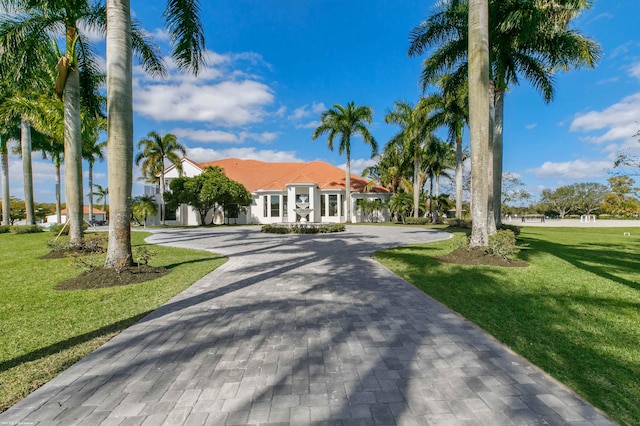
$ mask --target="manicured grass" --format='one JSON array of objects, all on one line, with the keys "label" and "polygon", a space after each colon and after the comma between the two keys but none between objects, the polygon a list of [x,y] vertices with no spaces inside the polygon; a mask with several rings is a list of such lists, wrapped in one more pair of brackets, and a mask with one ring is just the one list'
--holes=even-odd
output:
[{"label": "manicured grass", "polygon": [[530,245],[517,256],[531,265],[526,268],[507,268],[468,266],[441,263],[432,258],[452,251],[463,234],[456,234],[456,238],[438,243],[401,248],[379,252],[375,256],[380,262],[428,294],[472,321],[520,354],[570,387],[621,424],[640,425],[640,255],[640,228],[523,228],[519,240]]},{"label": "manicured grass", "polygon": [[[225,259],[207,252],[158,246],[150,247],[155,253],[150,262],[151,266],[162,266],[172,269],[170,273],[158,279],[140,284],[89,290],[61,291],[54,289],[56,284],[80,274],[80,270],[70,267],[67,259],[37,259],[49,252],[46,242],[53,237],[49,233],[21,235],[0,234],[0,349],[0,411],[3,411],[35,389],[165,302],[226,261]],[[150,234],[135,232],[132,236],[133,247],[148,246],[143,239]]]}]

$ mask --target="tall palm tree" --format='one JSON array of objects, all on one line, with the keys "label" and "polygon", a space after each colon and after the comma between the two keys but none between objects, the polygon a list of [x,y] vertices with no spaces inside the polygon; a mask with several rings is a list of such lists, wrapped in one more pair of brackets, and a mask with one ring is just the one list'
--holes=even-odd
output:
[{"label": "tall palm tree", "polygon": [[437,212],[437,208],[434,215],[433,203],[437,203],[440,195],[439,190],[440,177],[445,177],[450,178],[448,171],[455,166],[455,152],[452,144],[443,141],[437,138],[432,137],[426,147],[424,162],[424,168],[430,180],[430,189],[429,194],[431,218],[433,223],[438,222]]},{"label": "tall palm tree", "polygon": [[109,193],[109,188],[105,186],[104,187],[98,184],[93,184],[92,191],[92,196],[96,197],[96,203],[102,203],[102,207],[103,211],[107,212],[107,208]]},{"label": "tall palm tree", "polygon": [[351,136],[358,134],[362,137],[365,143],[370,145],[372,150],[372,158],[377,152],[377,143],[369,131],[367,125],[372,124],[373,110],[370,106],[357,106],[353,101],[348,103],[346,107],[336,104],[330,109],[321,114],[321,125],[312,133],[312,140],[316,140],[320,136],[326,133],[328,134],[328,148],[333,151],[335,137],[340,134],[340,139],[338,151],[341,156],[344,152],[346,156],[346,168],[345,188],[346,200],[346,222],[351,223],[351,182],[350,178],[351,142]]},{"label": "tall palm tree", "polygon": [[[160,178],[159,176],[160,194],[163,197],[165,192],[165,180],[164,176],[165,160],[174,165],[180,176],[182,172],[181,154],[183,158],[186,154],[186,148],[178,143],[177,137],[174,134],[168,133],[164,136],[160,136],[157,132],[153,131],[148,133],[147,138],[141,139],[137,145],[138,149],[143,149],[135,156],[135,164],[139,166],[142,162],[142,173],[148,180],[152,179],[157,182],[157,171],[159,170]],[[165,206],[163,198],[160,207],[160,214],[161,224],[165,226]]]},{"label": "tall palm tree", "polygon": [[[107,49],[106,56],[107,78],[108,140],[108,162],[120,167],[109,167],[110,205],[109,241],[105,267],[111,267],[132,264],[131,231],[130,227],[133,153],[132,60],[132,47],[135,41],[132,37],[130,0],[107,0]],[[199,18],[198,0],[169,1],[164,14],[167,19],[169,33],[174,46],[173,55],[180,69],[191,69],[196,74],[204,64],[204,45],[203,28]]]},{"label": "tall palm tree", "polygon": [[[487,19],[491,19],[490,32],[487,39],[490,57],[490,68],[486,71],[490,74],[492,93],[488,96],[495,107],[495,120],[491,127],[491,145],[493,158],[491,192],[495,194],[492,207],[495,213],[494,222],[500,218],[500,207],[502,164],[502,132],[504,95],[509,86],[520,83],[517,76],[521,75],[543,94],[544,101],[548,102],[553,98],[555,72],[585,65],[594,66],[601,52],[597,44],[569,26],[579,12],[591,4],[591,0],[555,0],[551,1],[491,0],[487,2]],[[422,81],[426,85],[442,74],[453,74],[459,82],[467,72],[470,62],[467,57],[468,47],[471,43],[469,22],[466,18],[470,13],[470,2],[466,0],[452,0],[442,4],[442,9],[411,31],[410,55],[419,55],[433,48],[432,54],[423,62]]]},{"label": "tall palm tree", "polygon": [[2,203],[2,225],[8,225],[11,223],[10,204],[9,167],[9,162],[8,158],[9,154],[9,142],[12,140],[19,140],[19,135],[18,128],[15,122],[0,129],[0,157],[1,177]]},{"label": "tall palm tree", "polygon": [[86,126],[83,126],[83,132],[86,136],[83,139],[83,157],[87,162],[89,166],[88,171],[88,184],[89,192],[88,196],[89,204],[89,222],[92,223],[93,219],[93,214],[94,204],[92,188],[93,188],[93,171],[96,161],[104,161],[104,150],[106,147],[106,141],[98,142],[99,132],[102,130],[106,130],[106,118],[98,117],[92,117],[88,116]]},{"label": "tall palm tree", "polygon": [[456,219],[462,219],[463,177],[463,164],[464,158],[462,145],[464,128],[467,124],[469,119],[468,92],[468,85],[463,85],[455,84],[451,75],[445,75],[436,83],[440,91],[425,97],[425,103],[429,104],[434,110],[431,117],[431,121],[438,127],[443,126],[447,128],[449,140],[455,143],[456,149],[456,163],[455,176],[456,198]]},{"label": "tall palm tree", "polygon": [[395,144],[399,142],[403,144],[407,153],[413,160],[413,193],[414,207],[413,211],[414,217],[419,217],[419,208],[418,208],[420,197],[423,187],[421,180],[421,162],[424,155],[424,150],[426,145],[433,137],[431,132],[434,127],[430,120],[431,106],[425,102],[425,98],[421,98],[416,106],[404,101],[396,101],[394,104],[394,109],[388,111],[385,117],[385,122],[392,124],[396,124],[400,126],[400,130],[389,143]]},{"label": "tall palm tree", "polygon": [[471,206],[472,230],[470,241],[470,246],[485,247],[489,246],[488,219],[489,207],[488,186],[486,169],[489,152],[490,125],[489,94],[489,13],[488,0],[469,0],[468,25],[469,30],[468,45],[468,69],[471,152],[472,183]]}]

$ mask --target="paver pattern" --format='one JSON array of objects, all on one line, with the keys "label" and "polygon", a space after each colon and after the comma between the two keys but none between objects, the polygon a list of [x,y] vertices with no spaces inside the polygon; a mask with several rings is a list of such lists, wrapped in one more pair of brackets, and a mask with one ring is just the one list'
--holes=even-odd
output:
[{"label": "paver pattern", "polygon": [[158,243],[209,250],[229,256],[228,262],[1,415],[0,424],[87,425],[227,425],[245,424],[416,425],[512,425],[541,424],[602,425],[615,424],[576,395],[508,350],[479,329],[376,263],[370,253],[381,248],[448,238],[444,232],[406,227],[350,226],[346,233],[323,235],[263,235],[257,227],[201,229],[169,229],[158,231],[148,240]]}]

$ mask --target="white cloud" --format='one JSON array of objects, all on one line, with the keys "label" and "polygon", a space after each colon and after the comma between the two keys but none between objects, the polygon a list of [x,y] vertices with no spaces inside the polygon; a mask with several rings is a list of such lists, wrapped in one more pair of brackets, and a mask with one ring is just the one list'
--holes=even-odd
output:
[{"label": "white cloud", "polygon": [[238,136],[231,132],[216,130],[207,130],[187,128],[177,128],[170,131],[170,132],[178,137],[178,139],[184,139],[195,142],[212,143],[240,143]]},{"label": "white cloud", "polygon": [[298,129],[314,129],[320,126],[322,121],[318,120],[317,121],[313,121],[305,123],[295,125],[295,128]]},{"label": "white cloud", "polygon": [[525,124],[525,128],[528,130],[531,130],[537,127],[538,125],[538,123],[534,123],[526,125]]},{"label": "white cloud", "polygon": [[571,123],[570,130],[576,132],[587,132],[600,131],[605,130],[600,135],[584,137],[584,140],[596,143],[601,143],[606,141],[623,140],[631,139],[638,132],[638,120],[640,116],[640,92],[639,92],[624,98],[619,102],[601,111],[592,111],[582,114],[578,114]]},{"label": "white cloud", "polygon": [[[365,168],[373,166],[377,164],[378,160],[376,159],[352,159],[351,162],[350,167],[351,174],[354,174],[358,176],[362,176],[362,172]],[[346,163],[342,164],[337,166],[345,170],[346,166]]]},{"label": "white cloud", "polygon": [[197,77],[179,72],[175,63],[169,58],[165,58],[169,78],[163,81],[155,80],[146,75],[140,67],[136,67],[134,74],[134,109],[137,113],[157,121],[172,121],[205,122],[212,124],[231,126],[260,122],[267,113],[266,108],[274,102],[274,91],[267,85],[250,76],[242,70],[235,69],[240,61],[248,61],[252,64],[264,65],[261,56],[252,52],[223,55],[208,50],[207,59],[210,66],[203,69]]},{"label": "white cloud", "polygon": [[301,107],[294,109],[292,114],[288,118],[291,120],[297,120],[309,117],[313,115],[319,115],[327,109],[323,102],[318,103],[314,102],[310,105],[306,104]]},{"label": "white cloud", "polygon": [[629,71],[629,74],[632,76],[640,79],[640,62],[636,63],[637,64],[632,65]]},{"label": "white cloud", "polygon": [[569,179],[580,179],[601,177],[606,175],[606,171],[612,167],[612,161],[578,159],[573,161],[565,162],[552,162],[548,161],[544,163],[539,167],[526,170],[527,173],[532,173],[539,178],[547,178],[554,177],[560,179],[564,178]]},{"label": "white cloud", "polygon": [[177,128],[170,131],[179,138],[183,138],[189,141],[207,143],[225,143],[240,144],[250,140],[256,141],[262,143],[270,143],[277,138],[278,133],[272,132],[253,133],[244,131],[237,133],[227,131],[215,130],[207,130],[187,128]]},{"label": "white cloud", "polygon": [[249,159],[272,162],[297,162],[304,161],[297,157],[295,151],[260,150],[253,147],[247,147],[245,148],[228,148],[222,149],[196,148],[187,149],[187,157],[197,162],[205,162],[228,158]]}]

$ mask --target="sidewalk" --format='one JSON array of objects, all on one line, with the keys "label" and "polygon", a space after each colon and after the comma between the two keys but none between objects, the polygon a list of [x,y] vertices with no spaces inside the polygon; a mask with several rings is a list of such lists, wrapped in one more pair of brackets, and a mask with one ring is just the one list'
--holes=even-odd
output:
[{"label": "sidewalk", "polygon": [[229,261],[135,325],[125,331],[0,416],[0,424],[85,425],[234,425],[238,424],[417,425],[503,425],[544,424],[601,425],[614,424],[580,398],[475,327],[373,261],[370,256],[376,249],[448,238],[444,232],[406,227],[351,226],[346,233],[321,235],[262,235],[257,227],[201,229],[168,229],[157,232],[149,241],[213,251],[229,256]]}]

